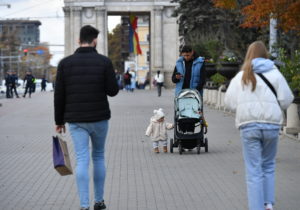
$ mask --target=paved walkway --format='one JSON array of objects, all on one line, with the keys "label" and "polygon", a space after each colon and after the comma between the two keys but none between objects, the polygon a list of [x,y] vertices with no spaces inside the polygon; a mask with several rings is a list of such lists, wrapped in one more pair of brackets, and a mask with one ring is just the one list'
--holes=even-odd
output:
[{"label": "paved walkway", "polygon": [[[238,131],[234,127],[234,117],[226,113],[205,107],[205,113],[209,126],[207,137],[209,141],[209,153],[202,152],[199,156],[194,151],[179,155],[177,148],[173,154],[153,154],[150,139],[143,136],[153,109],[160,107],[164,108],[167,114],[166,120],[172,122],[173,116],[173,91],[164,89],[161,99],[157,97],[155,91],[137,91],[133,93],[121,92],[116,98],[110,98],[112,114],[107,144],[107,177],[105,189],[105,200],[109,210],[240,210],[247,209],[246,191],[244,177],[244,168]],[[27,98],[13,99],[1,99],[0,120],[0,209],[30,210],[65,209],[78,209],[79,205],[74,176],[61,177],[53,168],[52,161],[52,141],[51,137],[54,133],[53,110],[53,92],[34,93],[31,99]],[[291,210],[300,209],[300,143],[285,137],[281,137],[277,159],[276,210]],[[71,154],[73,167],[75,165],[72,145],[68,133],[67,138]]]}]

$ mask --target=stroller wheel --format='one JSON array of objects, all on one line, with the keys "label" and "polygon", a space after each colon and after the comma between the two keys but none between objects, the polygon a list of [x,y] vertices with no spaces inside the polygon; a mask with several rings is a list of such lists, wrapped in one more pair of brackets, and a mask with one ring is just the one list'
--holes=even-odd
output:
[{"label": "stroller wheel", "polygon": [[197,154],[200,154],[201,147],[199,143],[197,146]]},{"label": "stroller wheel", "polygon": [[181,144],[179,142],[178,145],[179,154],[182,155],[182,149],[183,151]]},{"label": "stroller wheel", "polygon": [[170,142],[170,153],[173,153],[173,139],[171,137]]},{"label": "stroller wheel", "polygon": [[205,152],[208,152],[208,141],[206,137],[204,140],[205,148]]}]

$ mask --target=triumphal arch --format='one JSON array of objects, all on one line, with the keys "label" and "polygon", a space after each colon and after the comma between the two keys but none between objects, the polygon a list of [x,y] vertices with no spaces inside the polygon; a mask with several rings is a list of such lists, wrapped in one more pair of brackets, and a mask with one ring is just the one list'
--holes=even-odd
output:
[{"label": "triumphal arch", "polygon": [[108,32],[107,20],[108,15],[126,15],[130,14],[145,15],[149,15],[150,19],[150,69],[152,76],[158,69],[165,73],[165,82],[167,87],[171,87],[171,76],[177,57],[178,57],[179,45],[178,25],[176,22],[176,18],[172,17],[173,12],[177,4],[169,2],[171,0],[64,0],[65,28],[65,55],[71,55],[78,46],[79,33],[81,26],[89,24],[97,28],[100,32],[98,39],[97,51],[102,54],[107,55],[108,51],[107,30]]}]

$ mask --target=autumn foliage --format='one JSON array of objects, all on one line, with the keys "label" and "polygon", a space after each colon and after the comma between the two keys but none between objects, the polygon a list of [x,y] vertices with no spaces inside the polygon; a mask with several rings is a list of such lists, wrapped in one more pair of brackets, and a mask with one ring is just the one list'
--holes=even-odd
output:
[{"label": "autumn foliage", "polygon": [[[270,18],[277,19],[278,23],[278,27],[282,29],[286,32],[291,31],[295,31],[300,34],[300,0],[252,0],[250,4],[242,8],[241,12],[245,17],[244,22],[240,25],[245,28],[258,27],[264,27],[269,25]],[[213,0],[215,6],[220,8],[227,9],[236,9],[238,6],[238,0]]]},{"label": "autumn foliage", "polygon": [[237,1],[235,0],[213,0],[214,6],[220,8],[232,10],[232,9],[236,9],[238,4],[237,5]]}]

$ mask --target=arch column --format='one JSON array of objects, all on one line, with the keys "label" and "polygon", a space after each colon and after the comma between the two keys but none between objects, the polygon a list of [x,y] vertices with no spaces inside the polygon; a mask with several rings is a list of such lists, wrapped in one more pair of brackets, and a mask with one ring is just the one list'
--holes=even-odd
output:
[{"label": "arch column", "polygon": [[71,35],[71,30],[70,26],[71,28],[70,19],[70,7],[63,7],[64,15],[65,19],[64,20],[65,24],[64,28],[65,32],[65,39],[64,37],[65,43],[65,53],[64,51],[65,56],[70,55],[71,53],[71,40],[69,36]]},{"label": "arch column", "polygon": [[100,32],[100,34],[98,36],[97,50],[100,54],[107,55],[108,55],[107,44],[107,15],[106,8],[104,7],[95,7],[96,19],[96,27]]},{"label": "arch column", "polygon": [[152,66],[156,69],[162,69],[163,67],[163,33],[162,26],[163,28],[162,16],[163,6],[155,6],[153,10],[153,22],[151,25],[152,29],[153,27],[154,36],[153,45],[152,49],[154,53],[152,54],[153,56],[153,60],[152,60],[154,65]]},{"label": "arch column", "polygon": [[79,46],[78,42],[79,40],[79,36],[81,25],[81,17],[82,7],[77,6],[72,8],[73,14],[73,26],[74,28],[72,36],[73,38],[72,43],[72,47],[71,45],[72,50],[71,53],[73,53]]}]

